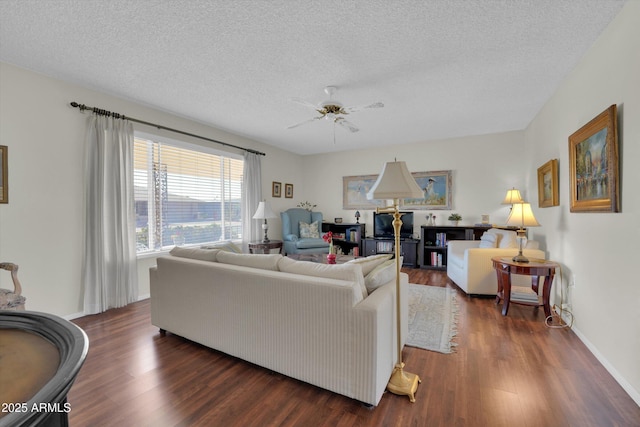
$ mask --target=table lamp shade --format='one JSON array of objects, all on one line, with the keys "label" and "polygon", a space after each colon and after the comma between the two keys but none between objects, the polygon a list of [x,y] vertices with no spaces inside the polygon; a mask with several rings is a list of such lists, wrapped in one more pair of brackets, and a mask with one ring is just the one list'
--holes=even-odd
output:
[{"label": "table lamp shade", "polygon": [[514,188],[508,190],[502,204],[507,204],[512,205],[516,203],[522,203],[524,202],[518,189]]},{"label": "table lamp shade", "polygon": [[540,226],[533,214],[530,203],[521,202],[513,204],[511,212],[507,220],[507,226],[524,227],[531,227]]},{"label": "table lamp shade", "polygon": [[263,219],[276,218],[275,214],[271,209],[269,205],[266,201],[261,201],[253,217],[253,219]]},{"label": "table lamp shade", "polygon": [[386,162],[382,171],[373,186],[367,194],[367,199],[393,199],[416,198],[420,198],[424,197],[424,193],[420,188],[408,169],[404,161]]}]

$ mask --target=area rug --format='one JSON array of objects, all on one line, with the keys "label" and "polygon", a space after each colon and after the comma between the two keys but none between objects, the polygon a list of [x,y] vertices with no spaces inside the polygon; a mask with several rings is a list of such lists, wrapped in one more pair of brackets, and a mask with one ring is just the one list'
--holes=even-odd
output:
[{"label": "area rug", "polygon": [[423,285],[409,284],[409,330],[406,345],[442,353],[452,353],[457,343],[452,342],[453,337],[457,334],[456,323],[457,309],[456,294],[454,290],[450,288]]}]

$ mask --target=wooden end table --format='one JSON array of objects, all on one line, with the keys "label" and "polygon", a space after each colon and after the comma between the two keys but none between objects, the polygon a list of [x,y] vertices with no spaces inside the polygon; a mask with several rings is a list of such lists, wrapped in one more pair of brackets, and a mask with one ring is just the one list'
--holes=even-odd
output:
[{"label": "wooden end table", "polygon": [[[556,268],[559,268],[559,264],[553,261],[538,259],[532,259],[527,263],[517,262],[513,261],[511,257],[493,257],[492,261],[497,273],[498,285],[498,290],[496,298],[496,305],[503,299],[502,315],[506,316],[511,302],[518,304],[529,305],[537,307],[543,306],[546,317],[551,316],[550,299],[551,289]],[[540,279],[542,279],[542,298],[538,297],[538,302],[511,301],[511,274],[516,274],[532,276],[532,283],[531,288],[537,295],[540,284]]]},{"label": "wooden end table", "polygon": [[278,249],[280,254],[282,253],[283,243],[281,240],[271,240],[268,242],[259,241],[249,242],[248,247],[250,253],[252,254],[256,251],[261,251],[256,253],[270,253],[271,249]]}]

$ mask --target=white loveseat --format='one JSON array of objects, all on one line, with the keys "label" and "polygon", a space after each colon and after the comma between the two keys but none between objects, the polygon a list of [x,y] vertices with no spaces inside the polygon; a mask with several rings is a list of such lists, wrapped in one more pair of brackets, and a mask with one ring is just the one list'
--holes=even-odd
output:
[{"label": "white loveseat", "polygon": [[[497,276],[490,258],[497,256],[504,257],[512,257],[518,254],[518,245],[515,232],[511,230],[496,229],[492,228],[484,233],[480,240],[452,240],[448,242],[447,253],[447,276],[468,295],[497,295]],[[545,259],[545,253],[538,249],[538,242],[529,239],[522,253],[529,258]],[[514,285],[521,286],[531,286],[531,277],[513,275],[512,280]]]},{"label": "white loveseat", "polygon": [[[239,254],[213,250],[207,257],[201,249],[197,259],[173,256],[158,258],[156,267],[150,268],[151,322],[163,332],[167,331],[266,368],[371,405],[378,405],[397,359],[395,315],[395,270],[389,275],[390,260],[377,261],[374,269],[373,260],[336,265],[327,265],[295,260],[279,255]],[[408,321],[408,275],[401,273],[401,299],[403,303],[401,328],[402,342],[407,335]],[[365,283],[378,286],[369,293],[364,287]]]}]

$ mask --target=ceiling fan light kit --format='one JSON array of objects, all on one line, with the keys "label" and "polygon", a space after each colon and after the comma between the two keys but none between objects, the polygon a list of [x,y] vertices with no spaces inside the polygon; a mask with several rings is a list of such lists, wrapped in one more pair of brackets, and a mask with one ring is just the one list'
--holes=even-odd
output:
[{"label": "ceiling fan light kit", "polygon": [[344,107],[342,103],[333,99],[333,96],[338,89],[334,86],[326,86],[323,91],[329,96],[329,99],[320,103],[317,106],[309,102],[299,98],[292,98],[292,101],[314,109],[321,115],[287,127],[289,130],[310,122],[322,119],[328,120],[343,127],[351,132],[358,132],[359,128],[349,121],[344,117],[350,114],[364,109],[373,108],[381,108],[385,105],[381,102],[376,102],[365,106],[357,107]]}]

